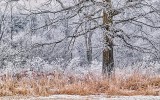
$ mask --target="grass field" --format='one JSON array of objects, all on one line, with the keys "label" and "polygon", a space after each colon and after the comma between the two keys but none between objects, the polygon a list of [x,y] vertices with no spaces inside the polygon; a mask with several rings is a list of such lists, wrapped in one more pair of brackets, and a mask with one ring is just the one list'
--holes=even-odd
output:
[{"label": "grass field", "polygon": [[143,75],[136,73],[133,74],[128,76],[116,75],[111,79],[104,78],[99,76],[99,77],[95,75],[90,73],[91,74],[84,75],[84,77],[79,77],[75,75],[65,75],[61,73],[57,73],[57,72],[47,74],[41,73],[32,73],[32,77],[29,77],[25,72],[23,73],[19,73],[13,76],[10,76],[9,74],[1,76],[0,83],[0,96],[48,96],[57,94],[78,95],[92,95],[103,94],[115,96],[114,95],[126,96],[143,95],[147,95],[160,96],[160,78],[159,76],[155,76]]}]

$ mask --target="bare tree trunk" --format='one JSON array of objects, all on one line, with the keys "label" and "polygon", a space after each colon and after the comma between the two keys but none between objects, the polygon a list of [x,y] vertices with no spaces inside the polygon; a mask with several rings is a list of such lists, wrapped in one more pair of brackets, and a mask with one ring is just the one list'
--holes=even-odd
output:
[{"label": "bare tree trunk", "polygon": [[90,65],[92,61],[92,43],[91,39],[92,37],[92,33],[89,33],[88,42],[87,54],[87,58]]},{"label": "bare tree trunk", "polygon": [[13,10],[12,1],[10,5],[11,6],[10,10],[11,8],[11,20],[10,18],[11,22],[11,27],[10,25],[11,29],[11,43],[12,45],[13,35]]},{"label": "bare tree trunk", "polygon": [[0,22],[0,32],[1,36],[0,37],[0,42],[2,39],[2,33],[1,29],[3,28],[1,28],[2,26]]},{"label": "bare tree trunk", "polygon": [[86,50],[87,60],[90,65],[92,61],[92,43],[91,39],[92,37],[92,33],[89,33],[89,35],[86,34],[85,38],[86,44]]},{"label": "bare tree trunk", "polygon": [[[85,34],[85,39],[86,51],[87,61],[90,65],[92,61],[92,32],[87,33],[89,34]],[[87,28],[89,27],[90,29],[91,25],[91,22],[86,22],[85,25],[85,31],[89,30]]]},{"label": "bare tree trunk", "polygon": [[[68,38],[67,38],[64,40],[65,42],[64,46],[65,45],[64,55],[63,53],[64,57],[62,57],[66,60],[72,59],[72,50],[70,50],[69,46],[69,42],[70,42]],[[66,17],[63,23],[65,28],[64,35],[65,33],[65,37],[69,37],[70,33],[69,26],[69,19],[67,18]],[[65,15],[64,16],[65,18]]]},{"label": "bare tree trunk", "polygon": [[[112,38],[107,34],[110,32],[110,27],[112,24],[112,17],[113,17],[110,11],[104,11],[103,14],[103,24],[104,24],[106,28],[106,32],[104,34],[104,43],[105,47],[103,51],[103,62],[102,73],[104,76],[111,77],[114,66],[114,62],[113,51],[113,42]],[[111,7],[111,0],[106,0],[107,3],[110,4]]]},{"label": "bare tree trunk", "polygon": [[[87,21],[89,20],[87,18],[85,21],[85,27],[84,25],[85,33],[87,34],[84,35],[85,37],[86,53],[86,55],[87,63],[90,64],[92,63],[92,34],[93,34],[91,30],[90,29],[91,29],[92,25],[91,21]],[[86,12],[85,15],[88,16],[89,16],[90,10],[89,8],[85,8]],[[91,32],[86,32],[88,31],[90,30],[90,31]]]}]

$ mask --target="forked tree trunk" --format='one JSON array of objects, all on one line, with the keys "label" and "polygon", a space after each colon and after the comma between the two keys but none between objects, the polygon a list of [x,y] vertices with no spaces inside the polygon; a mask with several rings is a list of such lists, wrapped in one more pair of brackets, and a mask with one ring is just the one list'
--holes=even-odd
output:
[{"label": "forked tree trunk", "polygon": [[[111,77],[113,71],[114,65],[113,49],[113,42],[112,38],[107,34],[110,32],[110,27],[112,24],[112,18],[113,20],[112,16],[113,17],[111,12],[109,11],[104,11],[103,14],[103,23],[105,26],[106,32],[104,34],[104,43],[105,47],[103,51],[103,62],[102,73],[104,76]],[[111,0],[106,0],[107,3],[110,4],[111,7]]]},{"label": "forked tree trunk", "polygon": [[[85,19],[85,23],[84,27],[85,31],[86,34],[84,35],[85,39],[86,53],[86,59],[88,64],[91,64],[92,62],[92,33],[93,35],[92,31],[88,32],[87,32],[90,28],[91,30],[92,24],[91,23],[93,22],[89,21],[87,20],[89,19]],[[88,14],[90,13],[90,9],[89,8],[85,8],[86,14],[86,16],[90,16]],[[85,5],[84,4],[84,6],[85,6]]]}]

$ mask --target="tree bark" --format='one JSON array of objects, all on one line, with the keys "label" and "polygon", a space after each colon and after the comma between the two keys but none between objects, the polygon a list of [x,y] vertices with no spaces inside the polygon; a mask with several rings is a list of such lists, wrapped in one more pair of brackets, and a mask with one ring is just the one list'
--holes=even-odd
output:
[{"label": "tree bark", "polygon": [[[107,34],[110,32],[110,27],[112,24],[112,18],[113,20],[112,12],[110,11],[103,11],[103,23],[105,26],[106,32],[104,34],[104,47],[105,47],[103,51],[103,60],[102,73],[103,75],[108,77],[110,78],[112,74],[114,68],[114,64],[113,49],[113,42],[112,38]],[[107,3],[110,4],[111,7],[111,0],[106,0]]]},{"label": "tree bark", "polygon": [[[85,40],[86,50],[86,54],[87,58],[86,56],[88,64],[91,64],[92,62],[92,32],[88,32],[90,33],[85,34]],[[85,32],[87,32],[89,28],[90,30],[91,26],[91,22],[89,21],[90,22],[86,22],[85,25]]]},{"label": "tree bark", "polygon": [[87,60],[90,65],[92,61],[92,43],[91,39],[92,37],[92,33],[89,33],[89,35],[86,34],[85,38],[86,44],[86,50]]}]

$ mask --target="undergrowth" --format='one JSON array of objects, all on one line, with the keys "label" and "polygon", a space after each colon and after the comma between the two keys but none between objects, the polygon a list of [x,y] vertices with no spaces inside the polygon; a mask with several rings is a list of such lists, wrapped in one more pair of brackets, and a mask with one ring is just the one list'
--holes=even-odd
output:
[{"label": "undergrowth", "polygon": [[152,76],[138,74],[136,73],[129,76],[126,76],[116,75],[110,79],[104,78],[100,76],[96,76],[93,74],[88,74],[83,77],[79,77],[75,75],[65,75],[61,73],[57,73],[57,72],[46,74],[42,73],[32,72],[31,76],[27,75],[24,71],[24,73],[20,73],[13,76],[9,75],[9,74],[1,76],[0,83],[0,96],[13,96],[17,95],[30,96],[47,96],[57,94],[79,95],[92,95],[96,94],[117,95],[129,96],[138,95],[150,95],[159,96],[160,94],[160,77],[156,76]]}]

